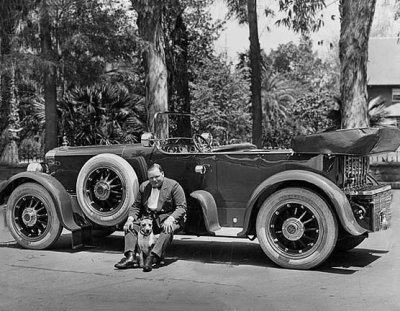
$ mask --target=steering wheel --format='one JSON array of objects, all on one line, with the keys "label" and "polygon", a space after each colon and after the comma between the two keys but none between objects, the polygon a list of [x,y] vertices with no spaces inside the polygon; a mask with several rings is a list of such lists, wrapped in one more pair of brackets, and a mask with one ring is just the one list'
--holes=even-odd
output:
[{"label": "steering wheel", "polygon": [[200,152],[209,151],[211,150],[211,146],[209,142],[202,136],[198,134],[194,134],[192,138],[195,146]]}]

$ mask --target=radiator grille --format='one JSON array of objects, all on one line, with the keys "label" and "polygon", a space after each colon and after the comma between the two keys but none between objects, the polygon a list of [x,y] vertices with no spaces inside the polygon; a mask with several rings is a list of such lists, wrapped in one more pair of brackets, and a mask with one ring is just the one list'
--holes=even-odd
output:
[{"label": "radiator grille", "polygon": [[358,188],[364,186],[367,182],[367,174],[369,170],[369,157],[345,156],[344,161],[344,183],[345,187]]}]

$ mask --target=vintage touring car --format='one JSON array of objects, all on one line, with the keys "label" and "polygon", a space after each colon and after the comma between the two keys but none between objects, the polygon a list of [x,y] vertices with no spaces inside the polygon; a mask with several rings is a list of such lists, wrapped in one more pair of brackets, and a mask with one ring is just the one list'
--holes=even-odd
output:
[{"label": "vintage touring car", "polygon": [[182,234],[217,236],[234,236],[240,238],[257,238],[264,252],[273,262],[282,267],[300,269],[310,269],[324,262],[334,249],[348,250],[357,246],[372,232],[386,229],[390,226],[391,214],[390,210],[391,198],[390,186],[380,186],[369,173],[369,154],[396,150],[400,143],[399,130],[394,128],[364,128],[329,132],[293,138],[291,150],[275,150],[257,149],[254,145],[246,143],[213,147],[201,136],[156,139],[150,133],[142,135],[141,144],[75,147],[63,146],[47,152],[43,163],[29,164],[27,171],[15,175],[0,185],[0,204],[6,204],[6,219],[9,230],[20,246],[31,249],[42,249],[51,247],[58,239],[63,228],[72,231],[72,246],[76,247],[90,243],[93,231],[106,235],[122,229],[128,210],[135,198],[140,183],[146,179],[147,168],[152,162],[161,164],[167,176],[176,180],[182,185],[188,199],[187,222]]}]

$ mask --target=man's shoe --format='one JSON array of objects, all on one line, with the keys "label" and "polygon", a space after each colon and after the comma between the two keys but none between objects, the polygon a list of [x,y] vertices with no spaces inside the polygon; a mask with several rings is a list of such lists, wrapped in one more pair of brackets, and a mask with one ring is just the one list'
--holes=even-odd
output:
[{"label": "man's shoe", "polygon": [[152,271],[152,267],[154,259],[154,258],[158,257],[155,254],[151,253],[150,253],[148,257],[146,259],[144,264],[143,269],[144,272],[148,272]]},{"label": "man's shoe", "polygon": [[127,269],[134,268],[135,266],[135,261],[133,256],[130,256],[122,258],[119,262],[114,265],[115,268],[120,269]]}]

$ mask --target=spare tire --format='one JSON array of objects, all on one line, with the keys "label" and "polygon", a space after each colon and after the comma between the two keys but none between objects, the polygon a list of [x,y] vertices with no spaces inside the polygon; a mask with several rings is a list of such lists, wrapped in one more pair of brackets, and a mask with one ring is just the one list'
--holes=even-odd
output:
[{"label": "spare tire", "polygon": [[97,224],[104,226],[112,226],[121,223],[127,217],[130,207],[133,203],[137,195],[139,188],[138,178],[132,166],[124,159],[118,155],[105,153],[97,155],[88,160],[81,169],[78,176],[76,186],[77,198],[80,206],[84,214],[92,221]]}]

